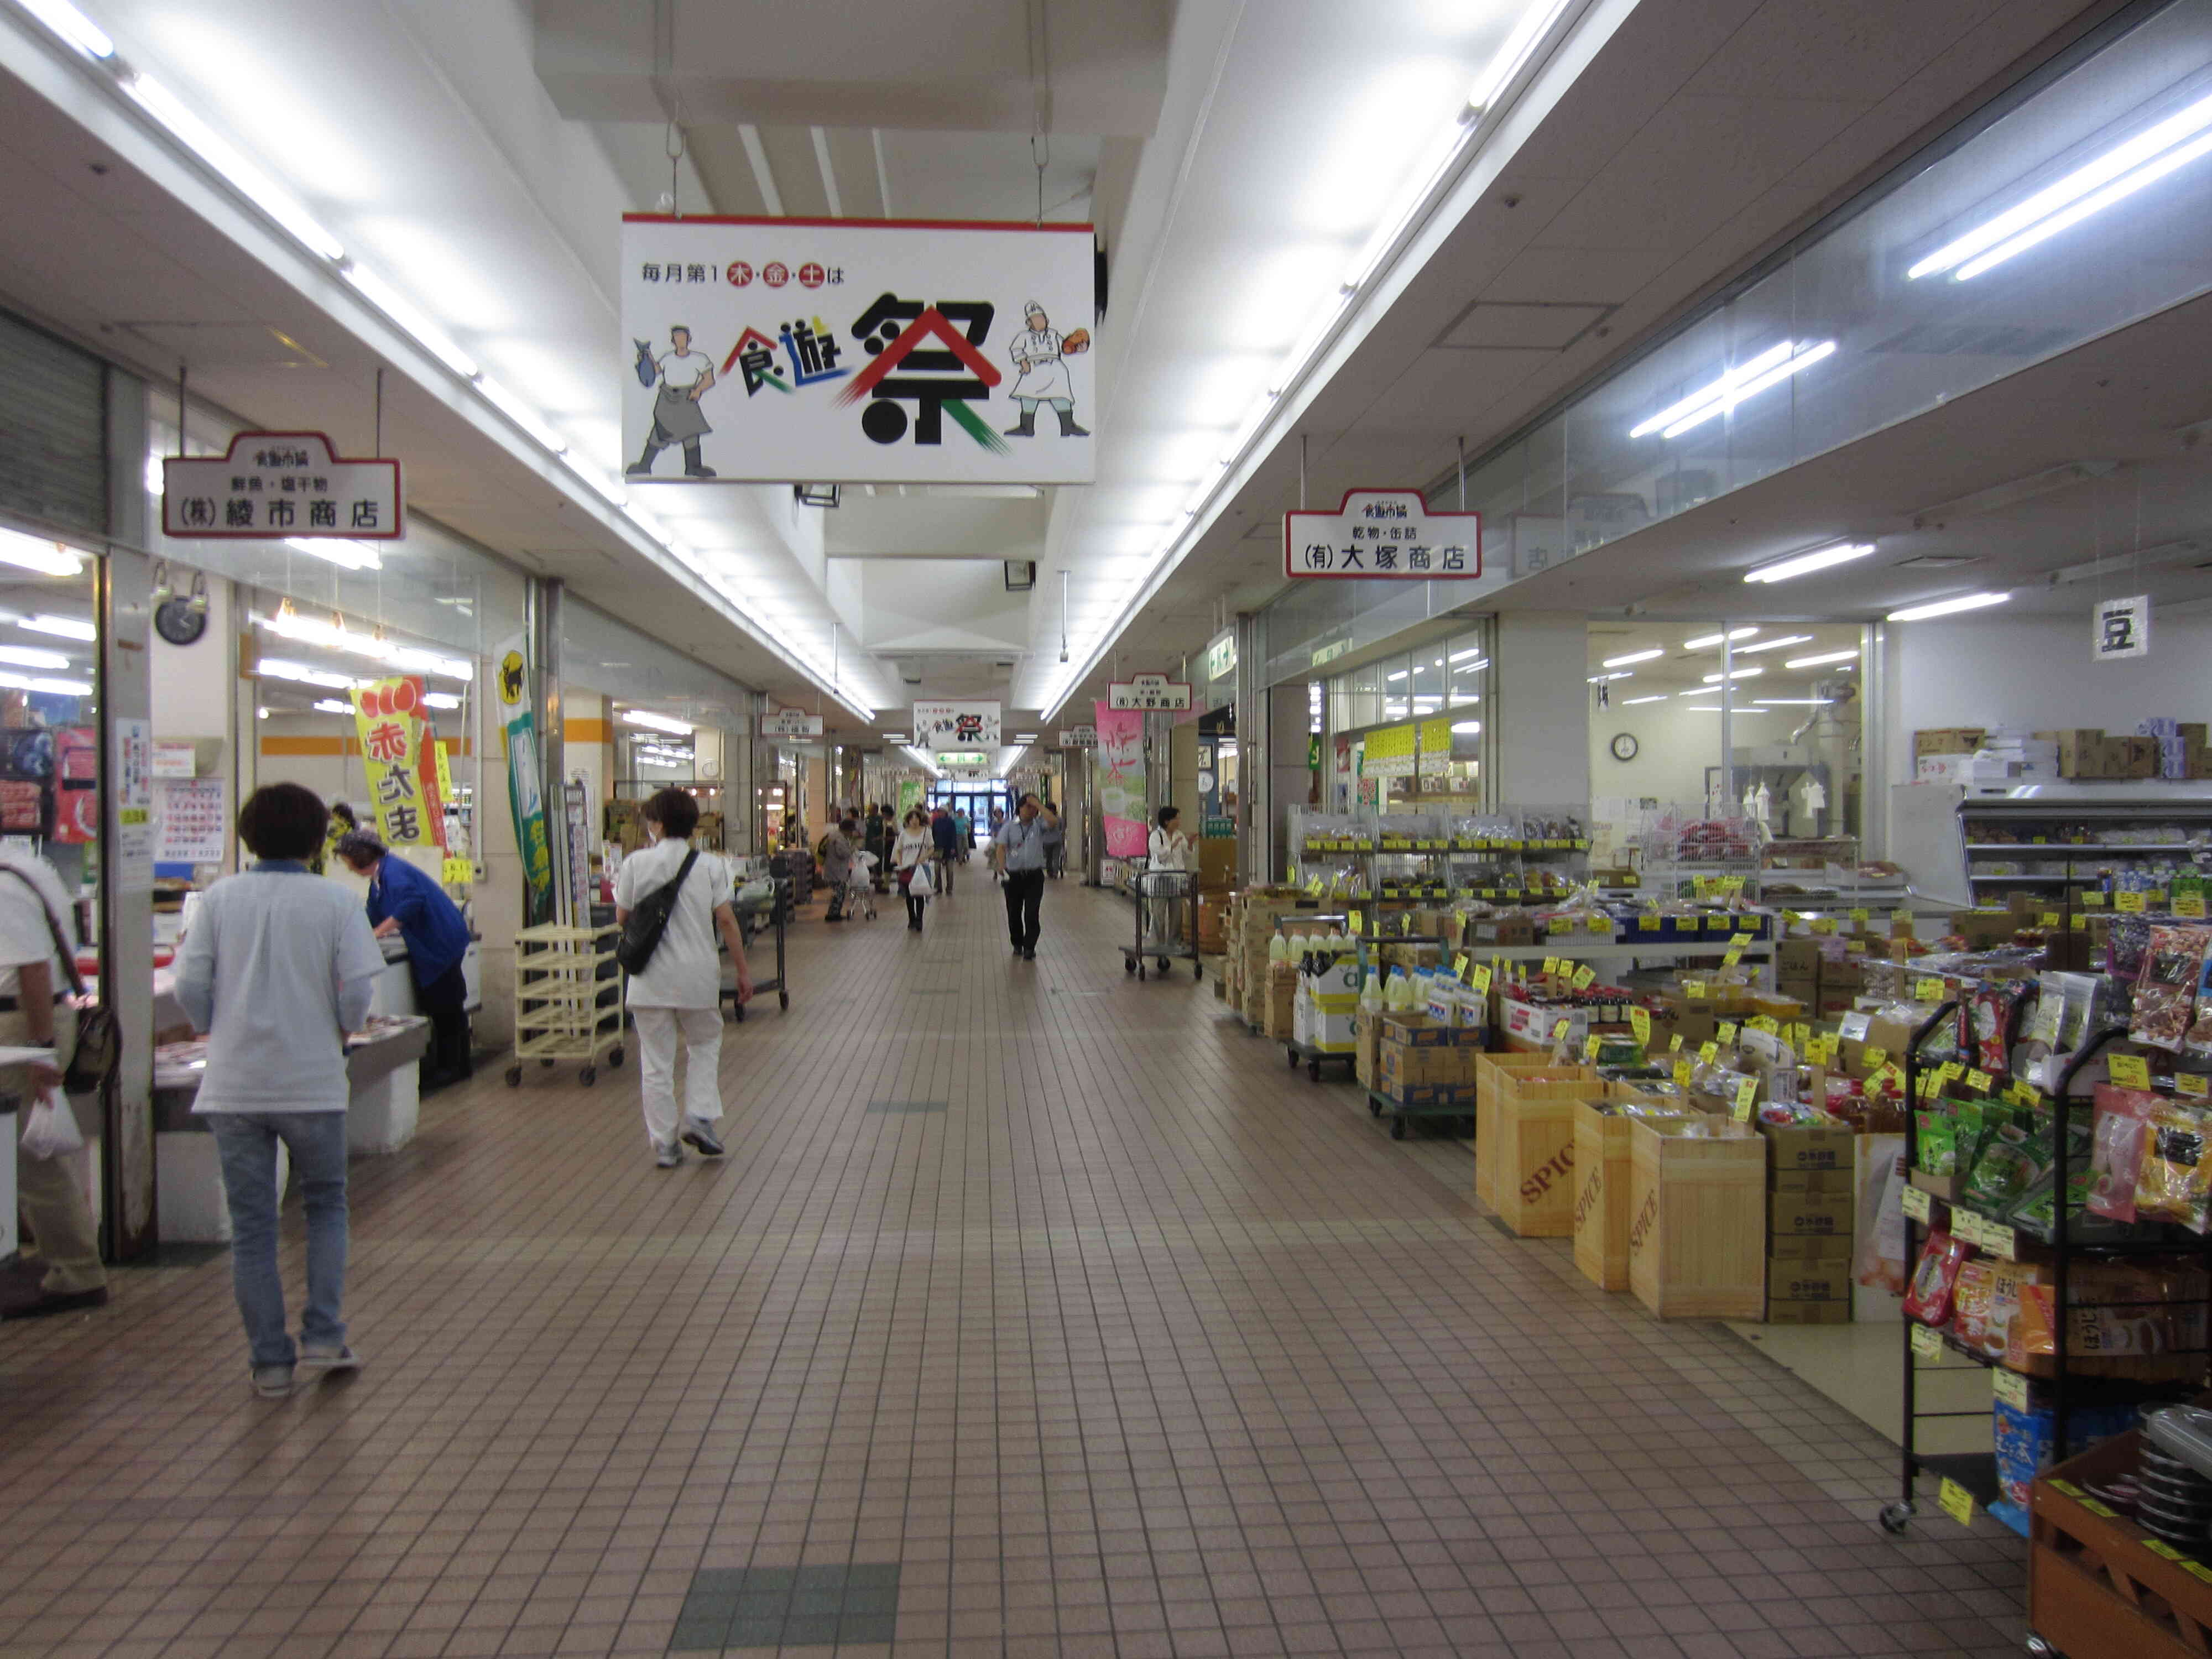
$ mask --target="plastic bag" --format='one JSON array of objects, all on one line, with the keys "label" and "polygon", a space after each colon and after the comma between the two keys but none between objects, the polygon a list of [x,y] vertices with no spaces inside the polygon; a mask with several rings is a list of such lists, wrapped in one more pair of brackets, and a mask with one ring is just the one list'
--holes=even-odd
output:
[{"label": "plastic bag", "polygon": [[21,1133],[21,1147],[25,1155],[42,1162],[81,1150],[84,1142],[65,1097],[57,1089],[44,1091],[31,1111]]},{"label": "plastic bag", "polygon": [[907,891],[909,896],[926,898],[934,895],[933,873],[930,861],[925,858],[915,864],[909,879]]},{"label": "plastic bag", "polygon": [[2147,1127],[2152,1112],[2164,1103],[2156,1093],[2099,1085],[2095,1091],[2094,1143],[2091,1167],[2093,1180],[2087,1200],[2088,1208],[2096,1214],[2123,1224],[2136,1220],[2136,1191],[2142,1169]]}]

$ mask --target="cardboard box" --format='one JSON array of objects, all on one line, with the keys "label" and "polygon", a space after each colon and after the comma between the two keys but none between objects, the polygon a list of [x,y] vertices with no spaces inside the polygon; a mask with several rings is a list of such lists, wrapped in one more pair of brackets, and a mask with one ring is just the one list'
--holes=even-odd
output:
[{"label": "cardboard box", "polygon": [[1916,732],[1914,735],[1914,753],[1916,761],[1924,757],[1947,755],[1970,755],[1981,747],[1987,735],[1986,728],[1937,728]]},{"label": "cardboard box", "polygon": [[1770,1235],[1766,1249],[1770,1261],[1787,1261],[1795,1263],[1826,1263],[1838,1271],[1850,1261],[1854,1244],[1853,1234],[1836,1235],[1811,1234],[1785,1237]]},{"label": "cardboard box", "polygon": [[1785,939],[1777,942],[1775,951],[1778,975],[1784,977],[1802,976],[1817,978],[1823,962],[1823,955],[1819,940],[1812,939]]},{"label": "cardboard box", "polygon": [[1380,1015],[1360,1013],[1355,1018],[1355,1078],[1363,1088],[1379,1089],[1379,1048],[1382,1024]]},{"label": "cardboard box", "polygon": [[1770,1298],[1764,1322],[1780,1325],[1829,1325],[1851,1322],[1851,1304],[1847,1300],[1836,1302],[1787,1300]]},{"label": "cardboard box", "polygon": [[1850,1125],[1759,1125],[1759,1133],[1765,1142],[1768,1167],[1775,1173],[1839,1172],[1844,1176],[1846,1192],[1854,1165],[1856,1135]]},{"label": "cardboard box", "polygon": [[1807,1260],[1780,1257],[1771,1260],[1768,1283],[1770,1300],[1814,1302],[1839,1302],[1848,1304],[1851,1298],[1853,1285],[1848,1257]]},{"label": "cardboard box", "polygon": [[1455,1028],[1433,1019],[1425,1013],[1390,1012],[1383,1015],[1380,1021],[1382,1042],[1410,1047],[1444,1047],[1453,1043]]},{"label": "cardboard box", "polygon": [[1967,950],[1977,951],[2009,943],[2021,924],[2010,908],[1954,912],[1949,918],[1949,931],[1964,938]]},{"label": "cardboard box", "polygon": [[1851,1194],[1855,1177],[1849,1165],[1837,1170],[1770,1169],[1766,1185],[1768,1192],[1818,1195]]},{"label": "cardboard box", "polygon": [[1848,1239],[1855,1225],[1855,1206],[1850,1194],[1831,1194],[1773,1193],[1767,1194],[1769,1231],[1776,1240],[1814,1235]]},{"label": "cardboard box", "polygon": [[1510,947],[1532,945],[1538,942],[1536,925],[1533,916],[1522,915],[1506,915],[1474,919],[1467,926],[1466,936],[1474,945]]}]

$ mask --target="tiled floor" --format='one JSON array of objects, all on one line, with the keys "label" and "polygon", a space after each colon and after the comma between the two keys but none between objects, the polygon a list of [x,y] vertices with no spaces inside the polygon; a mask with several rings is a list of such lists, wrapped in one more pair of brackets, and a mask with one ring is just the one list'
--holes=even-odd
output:
[{"label": "tiled floor", "polygon": [[[874,1638],[848,1653],[1164,1656],[1337,1652],[1771,1656],[2018,1652],[2024,1545],[1995,1528],[1928,1519],[1901,1543],[1873,1525],[1894,1464],[1879,1437],[1717,1326],[1662,1326],[1579,1279],[1560,1244],[1510,1240],[1474,1208],[1464,1143],[1389,1140],[1346,1085],[1311,1085],[1184,975],[1139,986],[1116,954],[1129,914],[1116,896],[1054,884],[1036,963],[1012,961],[988,877],[935,905],[920,939],[897,917],[796,931],[789,1014],[769,1007],[727,1031],[728,1162],[653,1169],[626,1068],[584,1090],[565,1072],[445,1093],[404,1154],[356,1167],[350,1318],[368,1370],[272,1405],[251,1396],[223,1261],[122,1273],[115,1304],[89,1318],[0,1328],[0,1656],[654,1655],[729,1633]],[[884,1587],[896,1585],[892,1646],[881,1643]]]}]

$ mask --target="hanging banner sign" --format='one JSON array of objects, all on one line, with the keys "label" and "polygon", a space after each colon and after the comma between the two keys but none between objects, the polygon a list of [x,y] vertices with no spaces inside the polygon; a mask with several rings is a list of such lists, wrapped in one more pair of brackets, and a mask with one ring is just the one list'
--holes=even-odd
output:
[{"label": "hanging banner sign", "polygon": [[1064,749],[1082,748],[1095,748],[1098,746],[1099,734],[1096,726],[1083,725],[1061,730],[1058,732],[1059,746]]},{"label": "hanging banner sign", "polygon": [[997,701],[915,702],[913,706],[913,741],[915,745],[932,751],[946,749],[995,749],[1002,744],[1002,703]]},{"label": "hanging banner sign", "polygon": [[224,457],[164,457],[162,518],[164,534],[177,539],[267,538],[399,539],[404,534],[400,464],[397,459],[342,458],[335,453],[326,435],[311,432],[244,432],[234,435]]},{"label": "hanging banner sign", "polygon": [[1091,225],[624,216],[620,313],[632,355],[622,383],[626,471],[634,481],[1090,483],[1094,476],[1094,240]]},{"label": "hanging banner sign", "polygon": [[1284,574],[1287,578],[1455,580],[1479,577],[1482,574],[1480,514],[1431,512],[1417,489],[1355,489],[1346,492],[1336,512],[1293,511],[1285,514]]},{"label": "hanging banner sign", "polygon": [[1237,661],[1236,630],[1232,628],[1221,631],[1206,647],[1204,659],[1206,679],[1210,682],[1222,679],[1235,670]]},{"label": "hanging banner sign", "polygon": [[1188,683],[1171,682],[1160,674],[1139,674],[1128,682],[1109,682],[1108,706],[1115,709],[1153,712],[1188,712],[1193,706],[1192,688]]},{"label": "hanging banner sign", "polygon": [[392,848],[442,845],[443,806],[437,794],[435,762],[428,744],[434,741],[423,718],[423,683],[420,676],[390,677],[356,688],[352,694],[368,791],[381,839]]},{"label": "hanging banner sign", "polygon": [[556,898],[538,737],[535,722],[525,635],[517,633],[499,652],[495,684],[507,764],[511,813],[526,881],[528,924],[541,925],[552,920]]},{"label": "hanging banner sign", "polygon": [[825,734],[823,716],[805,714],[795,710],[780,710],[759,716],[761,736],[799,738],[820,738]]},{"label": "hanging banner sign", "polygon": [[2150,599],[2146,595],[2099,601],[2094,609],[2093,618],[2093,659],[2099,662],[2147,657],[2150,641]]},{"label": "hanging banner sign", "polygon": [[1105,702],[1095,702],[1100,805],[1103,816],[1106,855],[1117,858],[1145,857],[1148,849],[1143,712],[1114,708]]}]

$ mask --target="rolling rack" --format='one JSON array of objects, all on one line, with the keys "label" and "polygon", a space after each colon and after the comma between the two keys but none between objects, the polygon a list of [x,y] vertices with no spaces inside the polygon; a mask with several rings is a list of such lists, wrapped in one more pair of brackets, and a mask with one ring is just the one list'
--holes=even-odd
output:
[{"label": "rolling rack", "polygon": [[[1991,1407],[1974,1411],[1921,1410],[1919,1379],[1927,1371],[1958,1372],[1960,1365],[1936,1364],[1946,1357],[1990,1370],[1995,1395],[2024,1408],[2032,1397],[2048,1401],[2051,1415],[2051,1459],[2061,1463],[2073,1455],[2069,1419],[2088,1393],[2115,1404],[2189,1397],[2203,1386],[2202,1376],[2192,1382],[2146,1382],[2076,1375],[2072,1370],[2073,1312],[2077,1309],[2133,1304],[2076,1302],[2069,1293],[2069,1269],[2080,1261],[2192,1255],[2203,1261],[2212,1243],[2169,1225],[2162,1237],[2093,1243],[2074,1239],[2066,1198],[2071,1175],[2067,1122],[2080,1103],[2071,1094],[2075,1079],[2110,1043],[2128,1039],[2125,1025],[2107,1025],[2089,1035],[2044,1094],[2054,1115],[2053,1217],[2050,1243],[2001,1218],[1987,1218],[1937,1190],[1917,1168],[1917,1086],[1923,1042],[1958,1012],[1957,998],[1942,1002],[1915,1030],[1905,1059],[1907,1191],[1925,1195],[1926,1203],[1908,1200],[1904,1216],[1907,1272],[1917,1263],[1926,1233],[1916,1208],[1932,1224],[1937,1206],[1949,1211],[1956,1234],[1960,1217],[1978,1228],[1976,1247],[2013,1260],[2023,1245],[2051,1262],[2052,1352],[2049,1378],[2013,1371],[1996,1358],[1963,1346],[1949,1333],[1906,1317],[1903,1322],[1903,1431],[1899,1497],[1879,1512],[1883,1529],[1901,1534],[1918,1512],[1915,1481],[1923,1471],[1956,1486],[2013,1531],[2028,1533],[2027,1516],[2010,1519],[2011,1504],[1997,1505],[2002,1493],[1994,1453],[1928,1453],[1919,1450],[1918,1425],[1924,1421],[1987,1416]],[[2027,1650],[2036,1655],[2056,1653],[2041,1638],[2030,1634]],[[2203,1359],[2208,1347],[2162,1351]],[[2207,1331],[2212,1331],[2212,1279],[2208,1279]]]},{"label": "rolling rack", "polygon": [[579,1079],[587,1087],[595,1083],[599,1061],[604,1058],[611,1068],[622,1065],[627,981],[614,954],[622,930],[611,922],[578,927],[553,922],[521,929],[516,933],[516,1007],[514,1059],[504,1077],[510,1088],[520,1085],[526,1061],[533,1059],[547,1068],[562,1060],[581,1061]]}]

